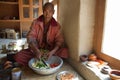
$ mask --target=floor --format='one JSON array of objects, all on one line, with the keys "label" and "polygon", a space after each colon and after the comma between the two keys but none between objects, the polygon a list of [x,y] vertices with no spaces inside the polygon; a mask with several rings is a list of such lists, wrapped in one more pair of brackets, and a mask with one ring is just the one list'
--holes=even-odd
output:
[{"label": "floor", "polygon": [[[72,64],[73,67],[71,67],[71,65],[69,64],[68,63],[68,62],[65,61],[64,62],[63,66],[61,67],[59,71],[53,74],[46,76],[42,76],[38,74],[33,71],[28,67],[24,67],[24,69],[22,66],[21,70],[22,68],[22,73],[21,80],[57,80],[56,77],[59,72],[64,71],[69,71],[76,72],[73,68],[74,67],[77,68],[77,69],[85,79],[84,79],[79,75],[78,74],[79,80],[94,80],[92,79],[97,80],[111,80],[109,76],[110,75],[102,74],[99,69],[95,68],[93,68],[86,66],[86,64],[85,63],[79,64],[81,63],[70,60],[72,62],[69,62],[70,63]],[[0,62],[4,60],[1,60],[1,58],[6,57],[6,54],[0,54]]]},{"label": "floor", "polygon": [[56,77],[59,72],[64,71],[69,71],[76,72],[78,76],[78,80],[84,80],[71,66],[66,62],[64,60],[64,62],[63,66],[59,69],[60,70],[55,73],[50,75],[44,76],[38,74],[33,71],[29,68],[27,67],[28,68],[23,68],[22,70],[23,72],[22,73],[21,80],[57,80]]},{"label": "floor", "polygon": [[[28,67],[22,68],[22,73],[21,80],[57,80],[56,77],[59,72],[64,71],[70,71],[78,73],[70,66],[72,65],[70,65],[66,62],[64,62],[63,66],[59,69],[60,70],[55,73],[47,76],[42,76],[36,73],[29,68]],[[26,40],[25,39],[19,40],[12,40],[4,39],[0,39],[0,49],[2,49],[2,45],[7,44],[6,46],[11,42],[15,42],[23,44],[22,43],[26,44],[25,43]],[[0,53],[0,62],[4,60],[1,60],[1,58],[6,57],[6,54],[1,54],[1,50]],[[79,74],[78,75],[79,80],[84,80]]]}]

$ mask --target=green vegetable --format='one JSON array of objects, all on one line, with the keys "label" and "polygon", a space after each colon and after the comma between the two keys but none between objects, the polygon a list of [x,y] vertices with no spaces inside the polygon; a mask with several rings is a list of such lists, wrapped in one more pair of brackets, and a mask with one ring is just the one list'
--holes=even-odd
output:
[{"label": "green vegetable", "polygon": [[40,52],[42,52],[43,53],[42,58],[43,59],[45,59],[46,61],[47,57],[47,52],[48,54],[49,50],[43,49],[41,47]]},{"label": "green vegetable", "polygon": [[33,64],[33,67],[40,68],[41,69],[42,68],[44,69],[51,68],[49,67],[42,62],[42,59],[39,60]]},{"label": "green vegetable", "polygon": [[50,51],[45,49],[40,49],[40,52],[47,53]]}]

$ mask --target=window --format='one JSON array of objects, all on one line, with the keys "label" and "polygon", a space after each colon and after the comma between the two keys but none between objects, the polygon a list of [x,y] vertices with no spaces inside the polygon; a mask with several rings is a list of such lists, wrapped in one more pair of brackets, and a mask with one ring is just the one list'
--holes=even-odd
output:
[{"label": "window", "polygon": [[94,36],[93,49],[99,58],[100,58],[108,62],[111,67],[112,65],[112,68],[119,69],[120,69],[120,65],[117,64],[120,64],[120,56],[119,58],[120,50],[120,38],[119,33],[120,35],[120,28],[119,30],[120,24],[119,20],[120,18],[120,13],[118,7],[119,9],[120,5],[118,4],[120,1],[118,0],[97,0],[96,3],[96,14],[95,23]]},{"label": "window", "polygon": [[119,2],[120,4],[120,0],[107,0],[106,3],[105,18],[104,25],[103,38],[102,45],[102,49],[101,49],[103,53],[104,53],[120,60],[120,56],[117,55],[120,54],[120,35],[119,37],[120,31],[120,27],[119,29],[120,25],[120,10],[117,9],[120,7]]}]

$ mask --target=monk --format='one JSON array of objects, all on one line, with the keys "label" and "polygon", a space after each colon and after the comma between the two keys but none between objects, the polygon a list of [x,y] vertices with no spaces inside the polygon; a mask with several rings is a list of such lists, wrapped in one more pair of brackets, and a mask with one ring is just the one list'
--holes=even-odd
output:
[{"label": "monk", "polygon": [[61,33],[61,27],[59,23],[53,18],[54,10],[54,5],[52,3],[46,2],[48,3],[44,4],[43,9],[43,15],[40,16],[32,22],[32,24],[30,28],[30,30],[27,35],[27,41],[29,45],[29,48],[24,50],[22,50],[15,55],[14,57],[15,61],[24,66],[26,66],[27,65],[29,60],[34,57],[38,59],[42,57],[43,55],[43,53],[39,50],[42,49],[49,50],[46,56],[47,56],[48,60],[51,56],[56,55],[62,58],[66,58],[68,57],[68,53],[67,49],[63,47],[64,42],[63,35]]}]

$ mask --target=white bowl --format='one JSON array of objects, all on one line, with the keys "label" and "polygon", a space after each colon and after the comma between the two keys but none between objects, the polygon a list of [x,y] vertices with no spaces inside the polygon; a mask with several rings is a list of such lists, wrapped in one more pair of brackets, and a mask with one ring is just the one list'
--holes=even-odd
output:
[{"label": "white bowl", "polygon": [[[79,80],[78,77],[77,73],[75,72],[67,71],[63,71],[59,73],[58,73],[56,78],[58,79],[56,80]],[[62,77],[63,75],[64,79]]]},{"label": "white bowl", "polygon": [[32,65],[35,61],[35,59],[33,58],[30,60],[28,64],[31,69],[35,72],[42,75],[47,75],[52,74],[56,72],[60,69],[63,64],[63,60],[59,57],[57,56],[53,56],[47,61],[45,62],[49,64],[58,63],[59,65],[53,68],[45,69],[41,69],[33,67]]}]

